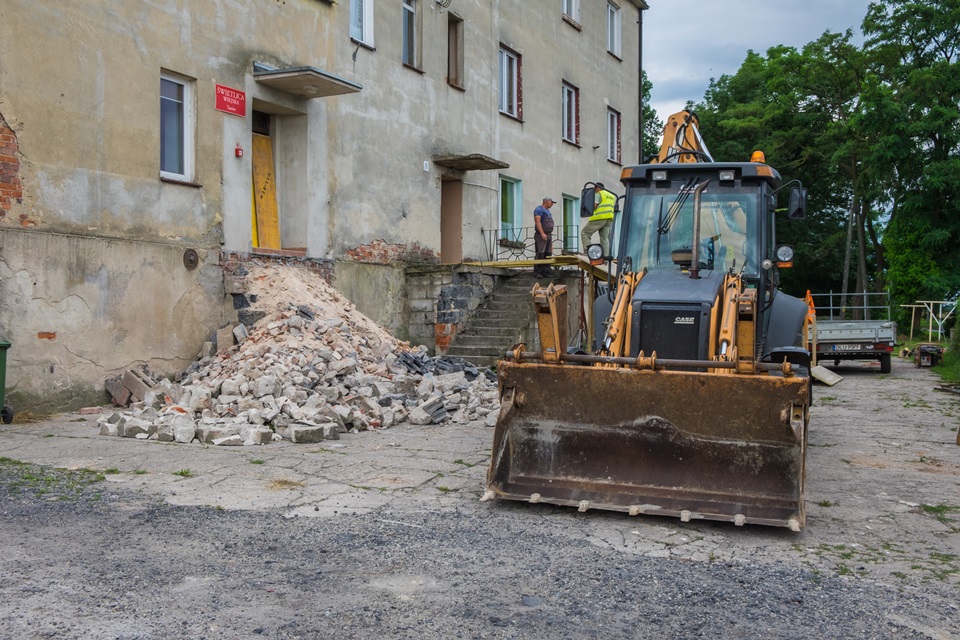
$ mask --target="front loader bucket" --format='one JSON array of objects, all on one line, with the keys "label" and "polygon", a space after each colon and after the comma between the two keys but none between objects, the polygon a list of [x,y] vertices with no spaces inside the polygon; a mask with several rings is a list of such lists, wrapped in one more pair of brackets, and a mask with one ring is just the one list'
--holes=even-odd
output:
[{"label": "front loader bucket", "polygon": [[497,367],[502,401],[487,479],[488,495],[517,500],[600,509],[679,517],[683,520],[704,519],[782,526],[798,531],[804,524],[804,485],[808,397],[805,378],[763,374],[727,374],[504,362]]}]

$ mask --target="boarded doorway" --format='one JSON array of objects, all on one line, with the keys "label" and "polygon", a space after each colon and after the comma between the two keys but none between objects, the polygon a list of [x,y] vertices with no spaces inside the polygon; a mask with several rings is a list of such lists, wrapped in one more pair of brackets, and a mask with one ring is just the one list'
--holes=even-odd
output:
[{"label": "boarded doorway", "polygon": [[446,179],[441,182],[440,225],[441,242],[440,253],[440,263],[449,264],[462,262],[463,194],[463,184],[461,180]]},{"label": "boarded doorway", "polygon": [[253,246],[271,249],[281,249],[275,169],[272,141],[270,135],[270,114],[253,111],[252,160],[253,208]]}]

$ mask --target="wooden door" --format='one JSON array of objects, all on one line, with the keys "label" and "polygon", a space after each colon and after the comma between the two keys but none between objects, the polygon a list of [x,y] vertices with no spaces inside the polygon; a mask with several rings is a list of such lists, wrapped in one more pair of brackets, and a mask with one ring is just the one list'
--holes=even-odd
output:
[{"label": "wooden door", "polygon": [[454,264],[462,261],[462,231],[463,227],[462,216],[462,180],[444,180],[441,185],[440,220],[441,245],[440,250],[440,261],[444,264]]}]

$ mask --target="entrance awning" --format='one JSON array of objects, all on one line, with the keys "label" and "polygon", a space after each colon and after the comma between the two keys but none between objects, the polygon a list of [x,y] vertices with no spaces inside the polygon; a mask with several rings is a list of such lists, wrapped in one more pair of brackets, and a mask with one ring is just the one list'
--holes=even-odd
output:
[{"label": "entrance awning", "polygon": [[283,69],[268,70],[255,68],[254,79],[257,83],[307,99],[333,96],[359,92],[363,87],[334,75],[309,66]]},{"label": "entrance awning", "polygon": [[509,164],[482,154],[476,153],[472,154],[457,154],[435,155],[432,158],[434,164],[447,168],[462,171],[480,170],[503,169],[509,168]]}]

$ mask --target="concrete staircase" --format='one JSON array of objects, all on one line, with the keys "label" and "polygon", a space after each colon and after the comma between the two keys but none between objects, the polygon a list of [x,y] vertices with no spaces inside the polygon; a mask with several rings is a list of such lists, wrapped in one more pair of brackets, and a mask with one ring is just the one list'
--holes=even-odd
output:
[{"label": "concrete staircase", "polygon": [[505,352],[519,342],[525,342],[529,351],[539,348],[532,342],[537,339],[535,312],[530,292],[536,280],[530,272],[520,272],[498,283],[486,302],[474,312],[464,330],[456,337],[446,354],[460,357],[478,366],[492,366]]}]

